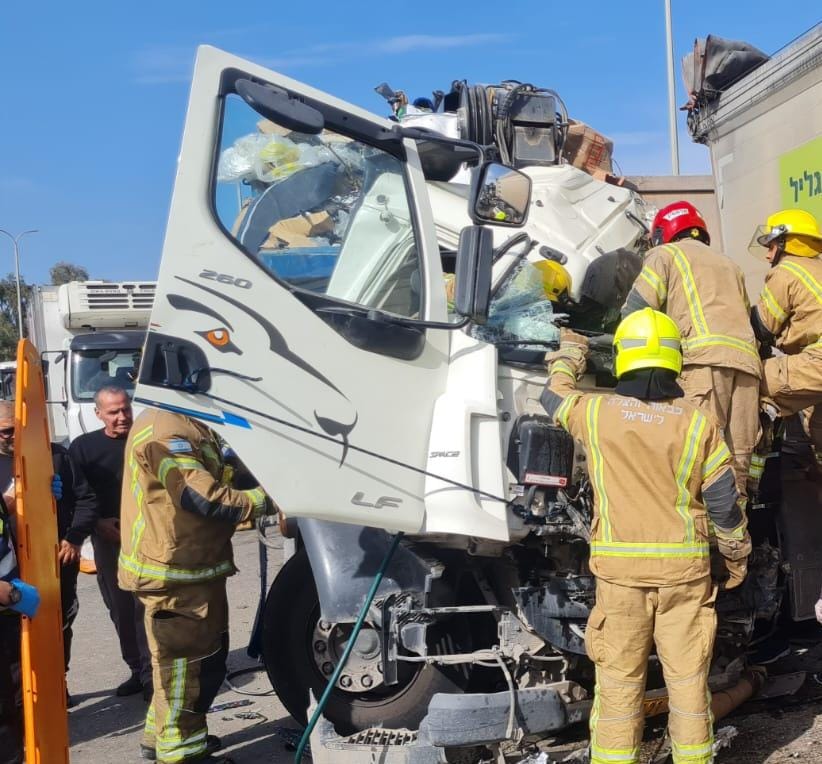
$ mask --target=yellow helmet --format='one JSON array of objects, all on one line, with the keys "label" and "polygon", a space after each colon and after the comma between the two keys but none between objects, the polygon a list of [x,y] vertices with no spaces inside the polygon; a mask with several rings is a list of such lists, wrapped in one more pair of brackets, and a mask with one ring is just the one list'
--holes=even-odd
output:
[{"label": "yellow helmet", "polygon": [[814,257],[822,253],[822,233],[815,218],[811,213],[798,209],[791,209],[778,212],[768,217],[765,226],[760,226],[757,231],[756,240],[759,245],[768,248],[774,243],[781,243],[785,253],[803,257]]},{"label": "yellow helmet", "polygon": [[571,282],[571,277],[567,270],[558,262],[551,260],[543,260],[533,263],[540,272],[542,278],[543,288],[546,295],[551,302],[557,302],[562,295],[570,290]]},{"label": "yellow helmet", "polygon": [[618,379],[628,372],[648,368],[669,369],[679,375],[682,367],[681,339],[679,330],[675,322],[665,314],[650,308],[646,308],[630,314],[623,319],[615,331],[613,344],[615,355],[615,375]]}]

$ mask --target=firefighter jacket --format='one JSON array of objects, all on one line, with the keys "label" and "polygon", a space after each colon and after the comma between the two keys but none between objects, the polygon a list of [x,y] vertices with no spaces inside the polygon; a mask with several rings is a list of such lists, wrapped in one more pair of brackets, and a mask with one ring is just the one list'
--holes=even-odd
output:
[{"label": "firefighter jacket", "polygon": [[594,496],[590,570],[598,577],[625,586],[663,586],[688,582],[710,574],[709,535],[712,523],[721,554],[730,559],[745,559],[750,549],[745,517],[736,502],[737,497],[728,449],[713,421],[683,399],[648,401],[616,394],[586,394],[576,390],[576,378],[584,368],[584,358],[563,358],[564,344],[551,365],[549,382],[541,402],[556,423],[584,444]]},{"label": "firefighter jacket", "polygon": [[136,418],[127,440],[121,507],[122,544],[119,559],[119,584],[122,589],[141,592],[158,591],[180,585],[201,583],[235,573],[231,540],[236,524],[264,512],[267,500],[261,489],[237,490],[229,487],[217,438],[207,427],[185,416],[155,409],[147,409]]},{"label": "firefighter jacket", "polygon": [[807,258],[784,254],[776,265],[767,273],[764,286],[753,316],[754,324],[758,326],[761,338],[776,346],[787,355],[794,355],[815,344],[822,355],[822,345],[819,341],[822,330],[822,257]]},{"label": "firefighter jacket", "polygon": [[[15,543],[11,528],[10,518],[3,499],[0,495],[0,580],[9,582],[18,577],[19,573],[15,551]],[[0,616],[13,613],[0,604]]]},{"label": "firefighter jacket", "polygon": [[675,321],[681,333],[684,364],[730,368],[761,377],[761,363],[749,316],[750,308],[743,275],[738,266],[720,252],[696,240],[685,240],[653,248],[646,255],[644,265],[631,290],[622,309],[622,316],[649,306],[664,312]]}]

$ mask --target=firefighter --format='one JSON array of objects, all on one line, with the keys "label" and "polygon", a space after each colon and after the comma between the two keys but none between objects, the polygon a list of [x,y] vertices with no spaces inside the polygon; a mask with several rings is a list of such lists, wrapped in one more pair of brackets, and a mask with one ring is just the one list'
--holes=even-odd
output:
[{"label": "firefighter", "polygon": [[758,304],[751,310],[751,321],[757,337],[764,346],[775,346],[786,355],[765,359],[761,393],[772,416],[787,416],[813,406],[814,410],[809,423],[810,436],[818,457],[822,454],[822,397],[822,258],[822,233],[815,218],[809,212],[793,209],[777,212],[769,217],[765,226],[758,229],[755,238],[756,244],[767,249],[767,259],[771,264]]},{"label": "firefighter", "polygon": [[576,390],[577,380],[585,370],[586,338],[564,330],[560,350],[548,355],[549,381],[541,402],[556,423],[585,445],[594,493],[590,568],[597,578],[596,601],[586,628],[586,651],[596,666],[596,687],[591,719],[591,763],[637,763],[643,728],[643,705],[649,653],[654,642],[662,665],[670,702],[669,726],[675,763],[701,764],[712,761],[712,720],[707,679],[716,627],[714,604],[717,589],[710,577],[709,529],[712,522],[721,555],[730,562],[723,586],[731,589],[742,581],[750,546],[745,516],[739,505],[729,451],[711,417],[686,400],[676,380],[682,365],[679,332],[672,318],[647,307],[624,318],[614,336],[616,388],[613,394],[584,394]]},{"label": "firefighter", "polygon": [[154,695],[146,717],[141,756],[163,762],[211,761],[210,753],[221,746],[218,737],[207,735],[206,714],[225,677],[228,648],[228,619],[226,577],[235,574],[231,538],[238,523],[273,511],[273,505],[260,488],[238,490],[231,487],[218,439],[207,427],[184,415],[148,408],[137,417],[127,439],[121,509],[122,536],[118,575],[120,588],[134,592],[145,609],[145,625],[152,663]]},{"label": "firefighter", "polygon": [[714,417],[719,424],[732,455],[736,486],[744,509],[747,498],[747,485],[752,455],[759,435],[759,393],[761,361],[749,319],[750,307],[743,276],[739,267],[711,245],[705,220],[693,205],[681,200],[662,208],[653,219],[651,236],[654,248],[650,250],[622,310],[623,318],[633,311],[648,307],[663,311],[675,321],[682,337],[683,369],[679,383],[687,399]]},{"label": "firefighter", "polygon": [[6,498],[0,494],[0,764],[22,764],[24,757],[22,698],[22,680],[20,670],[21,629],[20,614],[33,618],[39,606],[40,598],[36,588],[20,580],[11,525],[11,514],[7,509]]}]

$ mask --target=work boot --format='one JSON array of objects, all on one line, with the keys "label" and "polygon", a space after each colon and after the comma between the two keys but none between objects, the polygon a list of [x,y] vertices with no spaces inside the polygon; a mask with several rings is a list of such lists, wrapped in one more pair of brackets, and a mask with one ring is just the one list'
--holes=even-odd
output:
[{"label": "work boot", "polygon": [[[206,750],[204,754],[193,759],[186,759],[186,761],[196,762],[203,761],[222,761],[225,759],[212,759],[211,754],[219,750],[222,745],[221,739],[215,735],[208,735],[206,739]],[[156,748],[140,744],[140,755],[143,760],[156,761]]]},{"label": "work boot", "polygon": [[118,686],[115,691],[115,695],[118,697],[124,697],[134,695],[140,693],[143,688],[142,682],[137,674],[132,674],[129,678]]}]

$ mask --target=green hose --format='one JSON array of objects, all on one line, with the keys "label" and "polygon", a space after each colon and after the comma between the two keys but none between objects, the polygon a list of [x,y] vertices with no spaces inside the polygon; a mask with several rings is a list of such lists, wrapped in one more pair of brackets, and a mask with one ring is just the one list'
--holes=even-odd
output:
[{"label": "green hose", "polygon": [[384,558],[380,567],[375,576],[339,662],[324,691],[303,733],[296,751],[294,759],[295,764],[301,764],[304,751],[312,733],[345,666],[385,573],[404,533],[400,531],[395,535],[392,543]]}]

